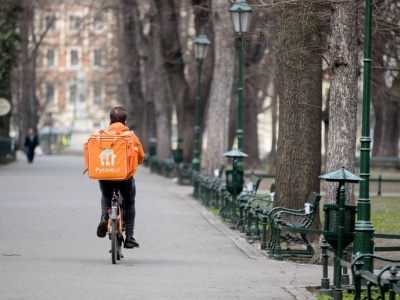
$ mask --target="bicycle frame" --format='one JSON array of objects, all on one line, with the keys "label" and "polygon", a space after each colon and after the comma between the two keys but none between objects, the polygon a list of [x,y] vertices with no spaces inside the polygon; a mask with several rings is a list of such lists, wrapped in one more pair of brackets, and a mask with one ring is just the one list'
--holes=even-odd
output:
[{"label": "bicycle frame", "polygon": [[123,227],[121,213],[121,207],[119,201],[119,194],[118,190],[114,190],[111,202],[111,208],[109,211],[108,231],[109,233],[110,231],[110,229],[112,220],[117,219],[118,221],[119,236],[121,234],[122,234]]},{"label": "bicycle frame", "polygon": [[111,201],[111,207],[108,211],[109,215],[108,226],[108,232],[111,242],[111,251],[112,261],[115,265],[117,261],[124,257],[123,256],[121,250],[121,245],[123,241],[123,230],[124,232],[123,223],[123,200],[122,196],[120,202],[120,193],[118,189],[114,189]]}]

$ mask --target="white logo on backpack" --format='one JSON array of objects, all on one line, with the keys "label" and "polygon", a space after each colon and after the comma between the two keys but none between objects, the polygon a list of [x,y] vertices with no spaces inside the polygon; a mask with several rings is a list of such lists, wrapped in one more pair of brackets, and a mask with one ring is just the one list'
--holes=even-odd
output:
[{"label": "white logo on backpack", "polygon": [[[104,149],[100,154],[99,156],[100,160],[102,166],[106,165],[107,166],[113,166],[114,164],[114,160],[116,156],[114,153],[113,149]],[[111,163],[110,161],[111,158]]]}]

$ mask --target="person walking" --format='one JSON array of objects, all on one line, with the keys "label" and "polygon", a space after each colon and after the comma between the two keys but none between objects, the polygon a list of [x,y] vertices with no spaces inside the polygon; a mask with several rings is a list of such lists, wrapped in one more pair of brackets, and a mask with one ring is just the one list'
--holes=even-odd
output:
[{"label": "person walking", "polygon": [[[97,236],[103,239],[106,235],[109,216],[108,210],[111,206],[111,201],[113,189],[119,189],[125,201],[125,215],[126,237],[124,244],[124,248],[130,248],[139,247],[139,243],[133,237],[134,232],[135,218],[136,214],[135,205],[136,188],[135,184],[134,173],[131,177],[123,181],[99,180],[99,184],[101,192],[101,220],[97,228]],[[110,113],[110,125],[107,130],[118,132],[129,131],[129,128],[125,125],[127,117],[127,111],[122,107],[114,107]],[[145,155],[140,141],[134,134],[133,139],[133,143],[135,147],[133,158],[134,160],[133,165],[137,166],[144,161]]]},{"label": "person walking", "polygon": [[33,163],[35,151],[36,146],[40,143],[38,143],[38,138],[33,128],[29,128],[28,133],[25,139],[25,143],[24,144],[26,148],[26,152],[28,163]]}]

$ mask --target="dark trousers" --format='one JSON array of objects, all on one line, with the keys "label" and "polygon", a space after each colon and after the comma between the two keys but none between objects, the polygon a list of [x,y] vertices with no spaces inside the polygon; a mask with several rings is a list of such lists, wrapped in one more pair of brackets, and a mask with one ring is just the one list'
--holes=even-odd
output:
[{"label": "dark trousers", "polygon": [[101,199],[101,206],[102,216],[106,215],[108,214],[108,210],[111,206],[111,201],[113,189],[119,189],[124,200],[125,204],[125,217],[126,235],[132,237],[133,237],[135,221],[135,216],[136,212],[135,207],[135,198],[136,194],[135,181],[133,177],[125,181],[115,181],[99,180],[100,189],[102,194]]},{"label": "dark trousers", "polygon": [[27,156],[28,162],[33,162],[34,156],[34,152],[35,148],[29,147],[27,149]]}]

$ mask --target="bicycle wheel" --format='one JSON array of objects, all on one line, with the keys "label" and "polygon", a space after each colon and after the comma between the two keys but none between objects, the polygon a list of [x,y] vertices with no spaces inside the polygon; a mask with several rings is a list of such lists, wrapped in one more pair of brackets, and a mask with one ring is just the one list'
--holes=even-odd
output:
[{"label": "bicycle wheel", "polygon": [[116,264],[117,258],[118,248],[119,240],[118,242],[117,229],[118,223],[116,219],[114,219],[112,220],[111,229],[111,249],[112,263],[115,264]]},{"label": "bicycle wheel", "polygon": [[[122,230],[119,229],[118,234],[119,232],[118,241],[118,245],[117,260],[120,260],[122,257],[123,259],[122,250],[122,244],[124,239],[123,234],[125,225],[123,219],[124,221],[124,207],[122,204],[120,207],[120,217],[122,224]],[[120,221],[117,222],[118,226]]]},{"label": "bicycle wheel", "polygon": [[117,245],[117,260],[120,260],[121,258],[121,245],[122,243],[120,238],[118,238]]}]

